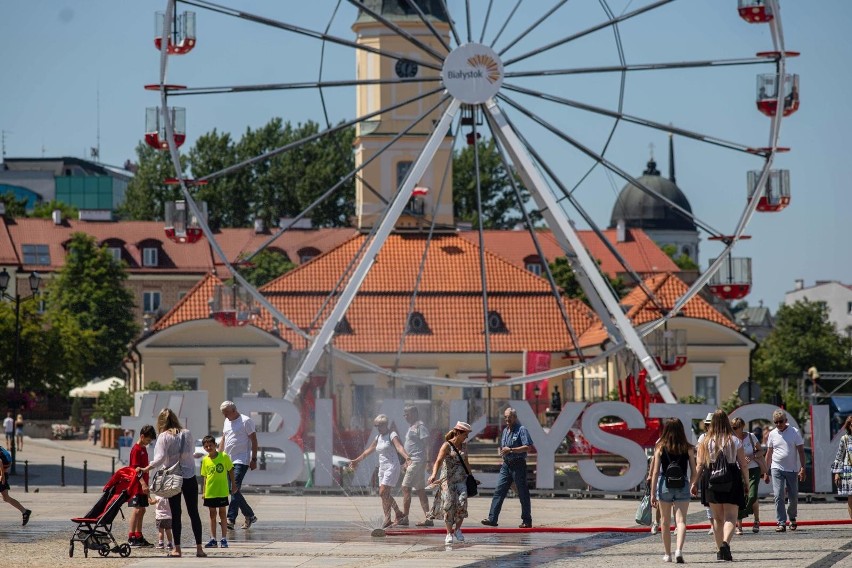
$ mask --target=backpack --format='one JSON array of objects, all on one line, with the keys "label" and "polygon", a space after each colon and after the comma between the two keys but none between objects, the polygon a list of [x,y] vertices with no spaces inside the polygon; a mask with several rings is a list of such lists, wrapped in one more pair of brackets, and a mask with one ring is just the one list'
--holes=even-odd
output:
[{"label": "backpack", "polygon": [[716,458],[710,465],[708,484],[713,491],[722,492],[726,492],[731,490],[733,483],[733,477],[728,467],[728,463],[724,451],[719,448]]},{"label": "backpack", "polygon": [[12,461],[12,457],[9,451],[4,447],[0,446],[0,461],[2,461],[4,469],[8,469],[11,465]]},{"label": "backpack", "polygon": [[670,462],[666,468],[664,475],[666,483],[666,487],[670,489],[679,489],[685,487],[686,483],[685,473],[679,463],[670,459],[665,449],[663,451]]}]

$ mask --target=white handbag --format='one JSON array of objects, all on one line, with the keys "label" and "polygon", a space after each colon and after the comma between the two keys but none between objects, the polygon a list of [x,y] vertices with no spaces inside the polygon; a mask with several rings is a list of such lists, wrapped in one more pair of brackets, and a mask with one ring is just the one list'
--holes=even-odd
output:
[{"label": "white handbag", "polygon": [[[162,498],[169,498],[176,495],[181,492],[183,480],[180,456],[178,462],[168,468],[164,466],[157,470],[152,477],[149,486],[149,493]],[[184,444],[184,437],[182,432],[181,434],[180,455],[182,455]]]}]

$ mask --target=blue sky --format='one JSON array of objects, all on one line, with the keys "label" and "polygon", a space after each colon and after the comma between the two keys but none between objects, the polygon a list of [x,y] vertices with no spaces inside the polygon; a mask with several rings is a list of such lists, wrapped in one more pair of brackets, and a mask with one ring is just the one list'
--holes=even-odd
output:
[{"label": "blue sky", "polygon": [[[87,157],[100,132],[101,159],[113,165],[135,158],[134,148],[144,133],[144,107],[158,105],[158,96],[141,88],[158,80],[159,60],[153,42],[154,12],[165,8],[166,0],[5,0],[0,21],[0,50],[4,55],[0,86],[0,130],[4,131],[6,157],[61,156]],[[788,0],[781,2],[786,48],[803,54],[789,61],[788,71],[801,75],[801,109],[782,123],[781,143],[793,149],[777,158],[775,166],[792,171],[792,206],[777,214],[756,214],[748,232],[753,238],[737,247],[734,255],[753,257],[754,287],[747,299],[754,306],[761,300],[774,309],[798,277],[811,286],[816,279],[852,282],[852,254],[847,234],[852,201],[849,151],[846,138],[852,124],[848,95],[852,90],[852,41],[846,28],[852,20],[852,1],[830,0],[817,3]],[[765,146],[770,123],[754,107],[755,75],[771,68],[752,66],[629,74],[624,94],[624,112],[737,142]],[[193,8],[198,14],[198,47],[188,55],[170,59],[169,81],[192,86],[316,80],[320,58],[319,42]],[[628,64],[745,57],[771,48],[768,27],[748,24],[737,17],[735,0],[681,0],[619,27]],[[723,231],[734,227],[744,201],[746,172],[761,165],[755,158],[676,137],[677,180],[698,216]],[[294,122],[323,119],[315,91],[265,94],[182,97],[177,104],[187,107],[188,147],[197,136],[215,128],[238,136],[248,127],[257,128],[276,115]],[[668,174],[667,136],[659,131],[620,125],[606,156],[632,175],[641,175],[652,143],[660,171]],[[616,64],[612,31],[604,31],[521,62],[516,67],[547,69]],[[509,51],[504,60],[604,20],[598,0],[572,0]],[[616,74],[513,81],[532,88],[608,108],[617,106],[620,85]],[[612,120],[509,94],[571,136],[599,151],[608,135]],[[326,28],[336,0],[222,2],[312,29]],[[526,138],[554,165],[565,184],[572,188],[592,164],[588,159],[522,118],[516,118]],[[598,224],[606,227],[616,195],[626,182],[597,168],[575,194]],[[335,46],[326,48],[325,78],[342,79],[354,77],[354,55],[350,48]],[[527,0],[497,43],[498,49],[556,2]],[[341,88],[327,97],[332,121],[354,117],[354,92]],[[350,38],[353,9],[345,1],[331,25],[332,33]],[[499,0],[485,35],[488,44],[514,2]],[[647,4],[649,0],[612,0],[608,3],[616,14]],[[702,239],[700,264],[704,267],[719,247]],[[449,2],[464,36],[463,2]],[[474,20],[474,37],[481,31],[481,18]],[[480,14],[486,2],[471,2]]]}]

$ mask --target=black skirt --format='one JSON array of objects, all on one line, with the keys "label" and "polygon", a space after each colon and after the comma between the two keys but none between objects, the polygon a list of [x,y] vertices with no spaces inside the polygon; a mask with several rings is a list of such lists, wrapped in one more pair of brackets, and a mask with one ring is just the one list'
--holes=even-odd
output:
[{"label": "black skirt", "polygon": [[738,465],[729,463],[727,467],[733,479],[732,485],[730,491],[716,491],[710,488],[708,483],[709,477],[709,468],[704,468],[704,470],[700,484],[700,500],[703,505],[707,506],[712,503],[719,504],[733,504],[742,509],[745,505],[745,499],[744,488],[741,471]]}]

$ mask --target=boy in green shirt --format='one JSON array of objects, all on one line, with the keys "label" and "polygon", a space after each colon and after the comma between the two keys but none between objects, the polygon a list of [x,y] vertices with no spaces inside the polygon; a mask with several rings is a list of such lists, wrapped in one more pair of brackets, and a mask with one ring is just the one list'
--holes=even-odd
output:
[{"label": "boy in green shirt", "polygon": [[[226,537],[227,531],[227,508],[229,501],[230,487],[236,487],[233,464],[227,453],[217,451],[217,445],[214,437],[208,435],[203,438],[202,443],[204,449],[209,454],[202,459],[200,473],[203,478],[202,492],[204,497],[203,505],[209,508],[211,538],[204,548],[229,547]],[[217,512],[218,514],[222,537],[218,544],[216,538]]]}]

